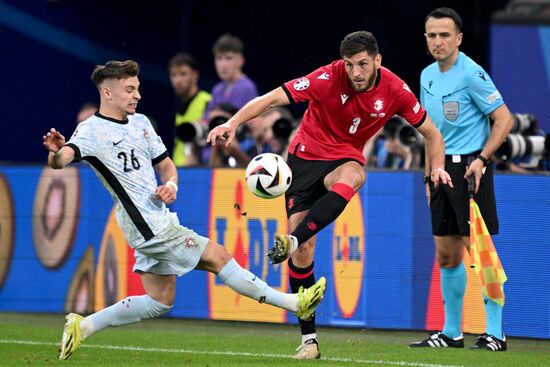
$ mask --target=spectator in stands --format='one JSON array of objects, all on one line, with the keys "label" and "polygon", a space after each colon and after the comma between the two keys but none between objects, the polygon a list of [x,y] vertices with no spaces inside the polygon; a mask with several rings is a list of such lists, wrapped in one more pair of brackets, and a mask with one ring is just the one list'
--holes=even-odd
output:
[{"label": "spectator in stands", "polygon": [[242,107],[249,101],[258,96],[258,91],[256,85],[249,77],[244,74],[242,69],[245,63],[244,50],[244,45],[241,39],[231,34],[227,33],[218,38],[214,45],[212,50],[214,55],[215,66],[217,74],[221,81],[212,88],[212,99],[205,112],[204,117],[206,118],[213,107],[221,103],[228,103],[238,108]]},{"label": "spectator in stands", "polygon": [[98,107],[97,103],[93,102],[85,102],[80,108],[77,114],[76,120],[77,124],[78,124],[85,120],[94,114],[98,111]]},{"label": "spectator in stands", "polygon": [[170,59],[168,66],[168,70],[172,87],[177,98],[177,104],[175,118],[175,141],[172,158],[176,167],[189,166],[195,166],[201,164],[201,148],[197,142],[189,140],[182,125],[196,122],[199,123],[203,116],[207,105],[211,99],[211,95],[207,92],[199,89],[198,83],[199,77],[199,67],[197,62],[193,56],[187,53],[178,53]]}]

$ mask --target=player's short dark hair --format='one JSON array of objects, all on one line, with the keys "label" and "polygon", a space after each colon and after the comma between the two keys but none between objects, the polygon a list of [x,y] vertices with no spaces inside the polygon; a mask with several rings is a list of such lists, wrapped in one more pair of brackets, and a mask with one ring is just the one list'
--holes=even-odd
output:
[{"label": "player's short dark hair", "polygon": [[213,46],[212,51],[215,56],[218,53],[231,52],[240,53],[242,54],[244,50],[244,45],[241,39],[234,35],[229,33],[225,33],[217,39]]},{"label": "player's short dark hair", "polygon": [[435,9],[426,16],[424,24],[425,24],[431,16],[436,19],[448,18],[452,19],[459,33],[463,32],[462,31],[462,21],[460,16],[454,9],[446,7],[442,7]]},{"label": "player's short dark hair", "polygon": [[169,71],[172,67],[186,65],[190,67],[192,69],[196,71],[199,71],[199,67],[198,63],[194,57],[191,54],[187,53],[180,52],[176,54],[169,60],[168,65],[168,69]]},{"label": "player's short dark hair", "polygon": [[118,79],[116,80],[125,79],[131,77],[138,76],[140,69],[138,63],[132,60],[128,60],[124,61],[109,61],[104,65],[96,65],[96,66],[91,76],[91,79],[98,88],[102,84],[104,80],[111,79]]},{"label": "player's short dark hair", "polygon": [[370,57],[374,57],[378,55],[379,51],[376,39],[372,33],[367,31],[357,31],[349,34],[345,36],[341,43],[340,48],[340,53],[341,57],[350,57],[359,53],[366,51]]}]

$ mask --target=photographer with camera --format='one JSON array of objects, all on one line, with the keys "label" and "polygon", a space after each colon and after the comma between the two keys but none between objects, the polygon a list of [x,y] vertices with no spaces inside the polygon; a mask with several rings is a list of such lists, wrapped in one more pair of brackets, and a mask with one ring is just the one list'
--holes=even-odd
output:
[{"label": "photographer with camera", "polygon": [[503,143],[495,153],[493,158],[497,164],[497,169],[518,173],[531,173],[538,170],[545,170],[544,164],[547,159],[548,151],[546,147],[548,138],[545,138],[545,133],[539,128],[536,116],[530,113],[513,113],[513,127]]},{"label": "photographer with camera", "polygon": [[384,141],[383,148],[380,147],[379,152],[384,149],[387,154],[381,154],[382,162],[378,162],[378,164],[388,168],[397,169],[417,169],[421,167],[422,159],[424,152],[423,146],[424,142],[422,135],[417,133],[416,129],[409,125],[404,119],[397,115],[395,115],[384,125],[383,130]]},{"label": "photographer with camera", "polygon": [[196,130],[202,127],[200,122],[211,96],[208,92],[200,90],[198,85],[199,73],[198,64],[191,54],[183,53],[178,53],[169,60],[168,67],[170,81],[176,97],[177,108],[175,118],[175,140],[172,158],[176,167],[189,166],[195,166],[201,164],[201,147],[194,139],[198,134]]},{"label": "photographer with camera", "polygon": [[[249,155],[242,150],[240,140],[243,140],[243,132],[239,130],[238,135],[233,144],[227,147],[225,146],[224,142],[220,141],[211,147],[205,146],[203,150],[203,160],[208,163],[210,167],[246,167],[250,160]],[[216,127],[225,123],[239,110],[232,105],[225,103],[219,103],[212,108],[208,114],[208,132]]]},{"label": "photographer with camera", "polygon": [[248,138],[241,142],[241,148],[248,154],[250,158],[254,158],[258,154],[270,152],[284,156],[287,148],[290,136],[295,128],[293,117],[289,110],[283,107],[275,107],[268,110],[256,118],[252,119],[244,128],[248,130]]}]

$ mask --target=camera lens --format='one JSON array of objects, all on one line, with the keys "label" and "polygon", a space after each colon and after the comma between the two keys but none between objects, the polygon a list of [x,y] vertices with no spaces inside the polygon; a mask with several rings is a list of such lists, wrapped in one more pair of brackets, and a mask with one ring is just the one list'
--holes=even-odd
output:
[{"label": "camera lens", "polygon": [[383,128],[383,132],[386,137],[389,138],[395,137],[399,129],[403,124],[403,122],[400,117],[396,116],[393,117],[387,121]]},{"label": "camera lens", "polygon": [[224,116],[215,116],[209,121],[208,125],[209,131],[222,124],[223,124],[229,120],[229,118]]},{"label": "camera lens", "polygon": [[536,133],[537,125],[537,120],[534,114],[526,113],[515,113],[511,116],[513,116],[513,126],[510,132],[511,134],[518,133],[522,133],[526,135],[531,135]]},{"label": "camera lens", "polygon": [[272,126],[273,135],[277,138],[283,140],[287,140],[289,137],[292,131],[292,122],[286,118],[282,117],[281,117],[274,122]]},{"label": "camera lens", "polygon": [[203,124],[199,122],[184,122],[176,127],[176,134],[179,139],[184,142],[193,142],[202,143],[203,140],[205,140],[208,133],[208,131],[206,131],[207,127]]},{"label": "camera lens", "polygon": [[531,155],[542,155],[545,147],[545,138],[541,136],[526,136],[518,134],[509,134],[496,152],[497,157],[498,157],[504,161],[511,159],[523,157]]},{"label": "camera lens", "polygon": [[402,126],[398,133],[400,142],[407,146],[412,147],[423,143],[423,142],[420,137],[415,128],[409,125],[405,125],[403,126]]}]

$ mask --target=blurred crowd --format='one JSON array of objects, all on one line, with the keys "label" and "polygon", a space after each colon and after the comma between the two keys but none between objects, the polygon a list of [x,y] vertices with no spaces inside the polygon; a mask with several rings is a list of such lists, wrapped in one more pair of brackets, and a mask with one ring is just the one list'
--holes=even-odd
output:
[{"label": "blurred crowd", "polygon": [[[200,68],[195,58],[189,53],[179,52],[170,59],[167,66],[170,81],[175,98],[174,139],[172,158],[177,167],[209,166],[214,167],[245,167],[252,158],[261,153],[272,152],[286,157],[288,144],[299,126],[300,118],[293,115],[289,109],[282,107],[273,108],[241,127],[234,143],[227,148],[222,141],[211,147],[206,142],[206,137],[211,129],[225,122],[249,101],[259,95],[257,85],[243,70],[245,63],[244,44],[239,37],[228,33],[220,36],[213,45],[212,51],[216,73],[220,80],[209,92],[199,88]],[[528,113],[514,113],[514,128],[505,141],[491,159],[498,170],[517,173],[550,172],[550,136],[540,129],[535,115]],[[367,161],[367,168],[378,168],[408,170],[418,170],[424,166],[424,142],[422,136],[400,116],[394,116],[375,136],[366,143],[363,152]],[[97,111],[98,107],[95,102],[85,102],[77,113],[77,124]],[[154,127],[158,123],[149,116]]]}]

